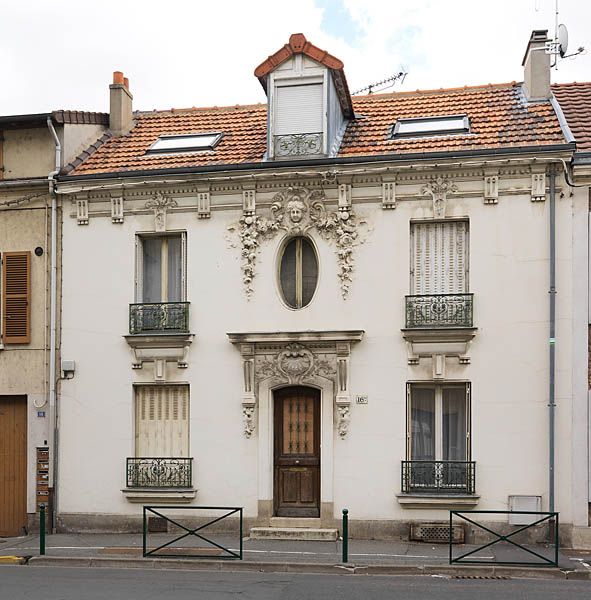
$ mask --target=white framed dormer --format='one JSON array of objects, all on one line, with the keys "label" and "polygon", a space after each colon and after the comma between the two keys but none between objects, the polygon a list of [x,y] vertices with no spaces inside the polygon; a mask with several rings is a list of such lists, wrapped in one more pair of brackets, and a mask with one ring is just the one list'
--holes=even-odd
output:
[{"label": "white framed dormer", "polygon": [[297,53],[269,74],[268,85],[268,141],[267,156],[273,160],[322,157],[330,155],[338,135],[345,121],[331,74],[327,68],[306,56]]}]

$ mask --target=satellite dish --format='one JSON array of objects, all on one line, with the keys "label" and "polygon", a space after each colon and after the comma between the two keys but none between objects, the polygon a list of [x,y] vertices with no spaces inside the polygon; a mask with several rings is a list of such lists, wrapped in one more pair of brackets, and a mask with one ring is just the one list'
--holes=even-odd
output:
[{"label": "satellite dish", "polygon": [[563,23],[558,26],[557,36],[558,48],[561,58],[565,57],[568,47],[568,32],[566,27]]}]

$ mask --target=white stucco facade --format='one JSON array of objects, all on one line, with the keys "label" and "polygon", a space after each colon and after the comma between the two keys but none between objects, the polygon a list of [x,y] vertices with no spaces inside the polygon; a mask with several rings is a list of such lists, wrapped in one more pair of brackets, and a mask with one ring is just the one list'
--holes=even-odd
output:
[{"label": "white stucco facade", "polygon": [[[159,184],[138,178],[125,183],[123,224],[112,222],[111,199],[122,188],[114,179],[105,193],[100,178],[61,184],[59,190],[64,212],[62,358],[77,362],[74,378],[60,382],[60,490],[58,511],[64,527],[121,528],[138,524],[142,506],[125,495],[125,458],[135,456],[134,384],[189,384],[189,436],[195,494],[188,505],[244,506],[248,523],[267,524],[273,512],[273,389],[285,386],[287,381],[254,373],[251,397],[254,432],[245,436],[245,360],[240,343],[233,343],[227,334],[274,334],[287,331],[277,347],[295,340],[307,349],[338,332],[363,332],[348,347],[347,384],[349,419],[344,435],[335,376],[316,375],[298,383],[321,389],[320,501],[323,523],[339,518],[341,509],[347,506],[353,525],[372,527],[375,535],[399,532],[398,526],[413,521],[445,521],[449,508],[466,506],[449,499],[419,508],[401,490],[401,461],[407,459],[407,384],[419,382],[470,383],[470,455],[476,466],[476,488],[469,505],[482,510],[507,510],[509,495],[542,496],[542,510],[548,510],[549,167],[564,155],[534,156],[423,163],[399,162],[335,167],[337,178],[328,180],[322,168],[264,170],[259,172],[200,174],[158,178]],[[588,505],[587,290],[580,272],[587,273],[587,253],[572,241],[587,236],[587,201],[584,192],[567,187],[560,168],[556,181],[556,305],[556,507],[564,524],[586,526]],[[462,356],[449,354],[436,375],[431,355],[413,361],[401,330],[405,329],[405,296],[410,294],[411,222],[466,220],[469,231],[469,293],[473,293],[474,333]],[[297,311],[286,306],[278,286],[278,263],[290,227],[259,243],[251,295],[246,293],[237,225],[244,215],[243,190],[255,190],[256,215],[272,219],[271,204],[292,187],[318,191],[327,212],[336,212],[342,183],[350,186],[351,214],[355,224],[354,269],[348,294],[343,294],[334,239],[325,239],[314,225],[305,233],[316,249],[319,266],[318,284],[311,304]],[[186,234],[186,299],[190,304],[190,334],[194,335],[181,368],[171,359],[157,382],[154,362],[144,362],[141,369],[132,369],[133,355],[129,343],[129,304],[136,302],[136,236],[161,228],[147,204],[158,192],[175,201],[166,211],[165,231]],[[457,187],[443,195],[444,210],[438,213],[427,187],[440,175]],[[485,178],[492,167],[498,174],[498,203],[485,202]],[[546,173],[546,195],[543,201],[532,201],[532,171]],[[198,218],[199,194],[207,188],[211,205],[210,218]],[[395,207],[385,210],[384,182],[395,181]],[[79,224],[76,199],[87,202],[88,224]],[[356,404],[356,396],[367,396],[367,404]],[[330,360],[335,351],[325,348]]]}]

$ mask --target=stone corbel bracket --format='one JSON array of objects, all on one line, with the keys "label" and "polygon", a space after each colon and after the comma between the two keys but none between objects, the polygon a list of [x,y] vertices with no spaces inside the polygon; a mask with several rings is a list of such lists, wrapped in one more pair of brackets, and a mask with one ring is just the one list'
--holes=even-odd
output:
[{"label": "stone corbel bracket", "polygon": [[205,185],[197,187],[197,217],[200,219],[209,219],[211,216],[211,202],[210,189],[209,185]]},{"label": "stone corbel bracket", "polygon": [[344,438],[348,432],[350,420],[350,356],[352,343],[362,341],[364,330],[344,330],[342,331],[322,331],[255,333],[227,333],[230,342],[240,349],[242,360],[243,384],[242,397],[243,433],[249,439],[255,430],[257,417],[256,410],[258,403],[258,386],[261,381],[271,378],[276,385],[300,385],[313,384],[319,377],[332,381],[335,395],[334,400],[337,416],[337,430],[340,437]]},{"label": "stone corbel bracket", "polygon": [[477,327],[467,327],[465,328],[418,329],[403,329],[402,334],[406,344],[409,365],[419,365],[421,358],[432,358],[433,374],[433,379],[440,380],[445,379],[446,359],[454,357],[458,359],[459,364],[470,364],[470,346],[477,331]]},{"label": "stone corbel bracket", "polygon": [[166,382],[166,362],[176,362],[178,368],[188,368],[188,352],[194,338],[194,334],[145,335],[139,334],[124,336],[132,352],[133,357],[132,364],[132,369],[142,369],[145,363],[152,363],[154,368],[154,381]]},{"label": "stone corbel bracket", "polygon": [[82,195],[77,198],[75,202],[76,206],[77,225],[88,225],[89,221],[88,199],[86,195]]}]

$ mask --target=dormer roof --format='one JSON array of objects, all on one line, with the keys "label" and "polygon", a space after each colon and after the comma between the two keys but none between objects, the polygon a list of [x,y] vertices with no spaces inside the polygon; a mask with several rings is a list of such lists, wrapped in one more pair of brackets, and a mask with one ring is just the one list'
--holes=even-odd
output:
[{"label": "dormer roof", "polygon": [[255,69],[254,74],[259,80],[266,93],[268,93],[267,84],[267,78],[270,73],[294,55],[303,55],[325,67],[331,72],[343,114],[347,118],[353,118],[353,108],[350,93],[344,72],[344,66],[343,62],[326,51],[319,48],[307,40],[303,33],[294,33],[289,37],[289,42],[265,60]]}]

